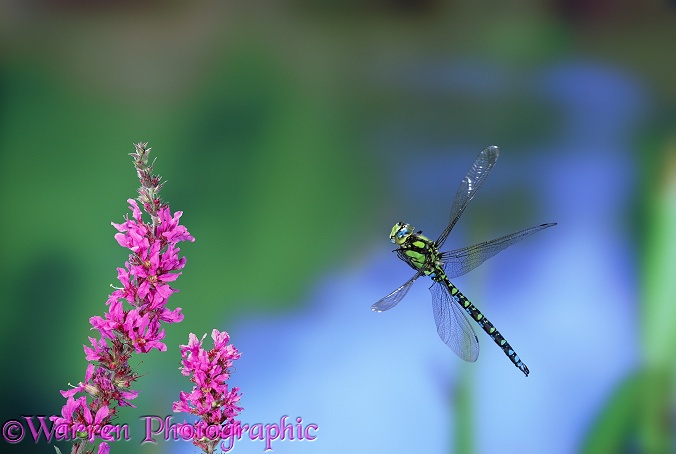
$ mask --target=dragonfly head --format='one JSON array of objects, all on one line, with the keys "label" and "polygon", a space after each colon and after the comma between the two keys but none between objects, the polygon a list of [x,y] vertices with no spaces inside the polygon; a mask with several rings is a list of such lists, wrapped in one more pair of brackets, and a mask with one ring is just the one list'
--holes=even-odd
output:
[{"label": "dragonfly head", "polygon": [[391,242],[400,245],[402,245],[415,230],[413,226],[409,224],[401,222],[397,222],[392,229],[390,234],[390,238]]}]

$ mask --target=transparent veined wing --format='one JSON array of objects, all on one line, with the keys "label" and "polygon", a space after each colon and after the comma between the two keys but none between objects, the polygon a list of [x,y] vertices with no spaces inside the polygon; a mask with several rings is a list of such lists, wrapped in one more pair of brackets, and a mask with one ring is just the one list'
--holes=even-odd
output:
[{"label": "transparent veined wing", "polygon": [[407,293],[417,278],[423,274],[420,272],[418,272],[401,286],[371,306],[371,310],[377,312],[382,312],[390,309],[397,305],[404,297]]},{"label": "transparent veined wing", "polygon": [[430,292],[432,293],[434,317],[438,333],[443,342],[458,356],[465,361],[473,362],[477,360],[479,353],[479,344],[475,333],[459,303],[452,297],[444,285],[439,282],[435,282],[430,288]]},{"label": "transparent veined wing", "polygon": [[443,267],[449,279],[461,276],[472,270],[491,257],[508,247],[537,232],[555,225],[557,223],[547,223],[509,234],[499,238],[470,246],[442,253],[440,257],[443,263]]},{"label": "transparent veined wing", "polygon": [[454,199],[450,213],[449,224],[436,241],[438,248],[443,244],[466,207],[483,183],[492,169],[496,162],[499,154],[499,149],[495,146],[490,146],[480,152],[478,156],[461,182]]}]

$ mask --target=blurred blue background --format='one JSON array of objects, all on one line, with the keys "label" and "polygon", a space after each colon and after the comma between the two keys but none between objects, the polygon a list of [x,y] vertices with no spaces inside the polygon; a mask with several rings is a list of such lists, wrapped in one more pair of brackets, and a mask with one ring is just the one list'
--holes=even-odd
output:
[{"label": "blurred blue background", "polygon": [[[456,2],[412,0],[237,2],[14,1],[0,3],[0,286],[2,357],[5,364],[0,422],[61,412],[60,390],[83,379],[90,316],[104,314],[106,298],[127,255],[115,242],[111,221],[121,222],[138,184],[129,156],[133,142],[148,141],[166,184],[163,196],[197,240],[180,246],[188,261],[168,306],[184,308],[185,321],[166,327],[168,351],[135,357],[141,395],[117,422],[130,425],[132,440],[113,445],[113,452],[195,452],[188,443],[143,444],[143,415],[171,415],[171,404],[190,383],[178,373],[179,345],[214,328],[228,331],[242,355],[229,382],[242,389],[242,422],[272,424],[285,415],[318,425],[315,441],[272,441],[273,452],[489,453],[674,452],[676,297],[673,279],[676,251],[676,10],[673,2],[586,1]],[[370,305],[410,278],[411,270],[394,255],[387,237],[394,222],[407,220],[433,238],[443,229],[457,185],[480,150],[491,144],[502,148],[497,166],[446,242],[449,250],[546,222],[559,224],[510,248],[455,283],[503,333],[532,371],[526,379],[482,331],[478,335],[483,350],[477,364],[464,364],[437,338],[426,281],[419,281],[399,307],[382,314],[371,313]],[[53,448],[27,438],[18,445],[0,441],[2,452],[44,452]],[[232,452],[264,452],[264,442],[242,439]]]}]

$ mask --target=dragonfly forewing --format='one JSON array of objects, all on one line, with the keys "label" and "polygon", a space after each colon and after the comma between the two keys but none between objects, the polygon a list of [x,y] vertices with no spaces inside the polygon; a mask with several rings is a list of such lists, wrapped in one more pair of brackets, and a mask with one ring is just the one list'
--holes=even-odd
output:
[{"label": "dragonfly forewing", "polygon": [[455,196],[450,213],[449,224],[436,241],[438,248],[443,244],[465,209],[485,180],[494,166],[499,156],[499,149],[495,146],[490,146],[480,152],[478,156],[461,182]]},{"label": "dragonfly forewing", "polygon": [[555,225],[557,223],[548,223],[526,229],[492,240],[442,253],[440,257],[443,264],[444,271],[450,279],[461,276],[467,273],[477,267],[485,261],[508,247],[537,232]]}]

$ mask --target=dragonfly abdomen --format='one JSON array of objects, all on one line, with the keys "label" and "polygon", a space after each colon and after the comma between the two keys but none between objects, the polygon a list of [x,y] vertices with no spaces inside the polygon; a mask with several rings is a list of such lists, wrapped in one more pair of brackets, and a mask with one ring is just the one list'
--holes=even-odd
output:
[{"label": "dragonfly abdomen", "polygon": [[528,368],[519,357],[507,341],[488,319],[484,316],[478,308],[465,297],[459,289],[452,284],[445,275],[441,279],[446,286],[451,295],[471,317],[494,341],[498,345],[514,364],[518,368],[528,377],[529,372]]}]

